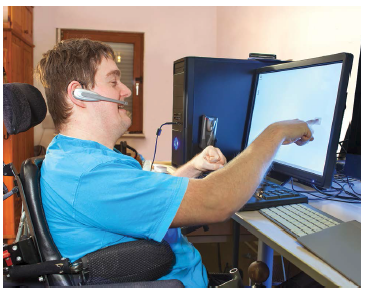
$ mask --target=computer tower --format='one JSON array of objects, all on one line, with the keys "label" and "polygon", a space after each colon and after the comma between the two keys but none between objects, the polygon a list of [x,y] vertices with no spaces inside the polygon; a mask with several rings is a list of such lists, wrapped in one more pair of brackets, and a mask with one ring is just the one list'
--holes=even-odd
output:
[{"label": "computer tower", "polygon": [[254,69],[283,62],[278,60],[272,60],[250,59],[246,60],[199,57],[185,57],[174,62],[173,95],[173,121],[181,124],[173,125],[172,132],[172,165],[178,168],[203,150],[199,147],[201,116],[205,115],[218,118],[215,146],[221,150],[228,161],[232,159],[241,152],[245,124],[252,87]]}]

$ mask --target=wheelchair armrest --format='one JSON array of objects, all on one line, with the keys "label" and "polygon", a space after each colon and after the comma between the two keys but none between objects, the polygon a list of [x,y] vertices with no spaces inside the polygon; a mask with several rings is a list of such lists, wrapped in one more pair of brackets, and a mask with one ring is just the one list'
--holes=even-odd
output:
[{"label": "wheelchair armrest", "polygon": [[[175,262],[175,256],[170,246],[166,241],[158,242],[150,240],[140,240],[113,245],[88,254],[71,264],[68,259],[55,260],[35,263],[10,266],[4,268],[4,274],[14,279],[25,278],[53,274],[78,274],[75,276],[78,281],[75,285],[80,283],[85,286],[113,284],[154,281],[165,275],[170,271]],[[165,287],[165,284],[160,283],[160,287]],[[70,285],[60,285],[55,286],[72,286]]]}]

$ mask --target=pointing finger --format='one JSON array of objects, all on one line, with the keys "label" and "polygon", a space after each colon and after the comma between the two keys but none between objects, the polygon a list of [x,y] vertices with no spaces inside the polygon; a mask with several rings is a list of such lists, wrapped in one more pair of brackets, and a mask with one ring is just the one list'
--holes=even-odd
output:
[{"label": "pointing finger", "polygon": [[312,120],[308,120],[306,123],[309,125],[321,125],[321,118],[316,118]]}]

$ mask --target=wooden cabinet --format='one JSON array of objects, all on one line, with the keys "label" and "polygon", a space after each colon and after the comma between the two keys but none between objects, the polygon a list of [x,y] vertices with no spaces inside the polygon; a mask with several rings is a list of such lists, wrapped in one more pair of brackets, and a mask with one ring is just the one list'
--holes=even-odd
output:
[{"label": "wooden cabinet", "polygon": [[24,83],[31,84],[33,84],[33,47],[30,46],[24,43],[23,46],[23,77]]},{"label": "wooden cabinet", "polygon": [[31,7],[21,7],[23,8],[22,13],[22,35],[24,39],[31,43],[33,43],[33,8]]},{"label": "wooden cabinet", "polygon": [[22,12],[24,9],[24,7],[22,6],[9,6],[8,11],[8,21],[13,32],[21,35],[22,31]]},{"label": "wooden cabinet", "polygon": [[[33,8],[21,6],[7,6],[8,16],[8,22],[3,22],[3,66],[6,72],[7,78],[7,82],[11,83],[16,82],[33,84]],[[34,142],[34,135],[33,128],[23,133],[7,136],[6,129],[3,124],[3,160],[5,164],[12,162],[19,172],[21,164],[25,159],[33,156]],[[19,222],[21,210],[21,200],[15,196],[12,196],[3,202],[3,238],[5,243],[10,243],[14,241],[16,234]],[[12,177],[3,177],[3,181],[10,191],[14,186]]]},{"label": "wooden cabinet", "polygon": [[26,41],[27,43],[32,44],[33,42],[33,7],[23,6],[7,6],[8,16],[8,22],[4,23],[4,29],[6,25],[6,27],[12,30],[12,32]]}]

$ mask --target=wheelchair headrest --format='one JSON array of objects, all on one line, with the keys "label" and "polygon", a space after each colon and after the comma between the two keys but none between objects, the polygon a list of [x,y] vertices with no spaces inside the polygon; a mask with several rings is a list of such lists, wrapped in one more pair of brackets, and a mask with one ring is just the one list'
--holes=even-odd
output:
[{"label": "wheelchair headrest", "polygon": [[32,127],[41,123],[45,118],[47,111],[45,101],[40,91],[32,85],[21,83],[9,83],[3,85],[3,118],[6,129],[9,134],[16,134],[26,131]]}]

